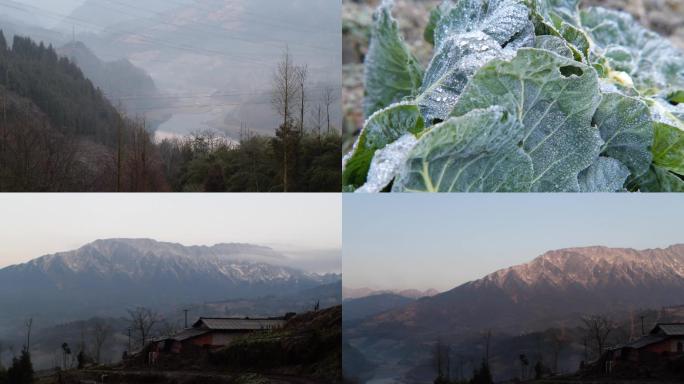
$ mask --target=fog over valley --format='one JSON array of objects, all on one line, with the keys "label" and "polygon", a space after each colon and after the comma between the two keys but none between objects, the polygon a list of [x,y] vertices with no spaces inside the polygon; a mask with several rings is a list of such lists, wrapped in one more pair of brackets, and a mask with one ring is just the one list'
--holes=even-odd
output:
[{"label": "fog over valley", "polygon": [[[307,122],[318,118],[318,105],[326,89],[332,89],[335,94],[341,92],[340,5],[333,1],[301,0],[284,2],[279,0],[195,0],[153,1],[111,0],[57,1],[0,0],[0,28],[10,35],[16,33],[55,46],[62,55],[75,59],[86,75],[105,91],[114,105],[121,105],[128,115],[145,117],[152,129],[157,129],[157,139],[191,134],[196,131],[211,131],[238,141],[243,126],[257,133],[272,134],[279,120],[271,105],[272,78],[277,64],[287,49],[296,65],[308,66],[308,101]],[[339,125],[341,110],[338,102],[331,106],[331,118]],[[149,87],[142,87],[136,75],[150,77]],[[95,59],[110,67],[104,70],[92,66]],[[108,83],[130,83],[114,89]],[[130,68],[125,69],[122,60],[129,61]]]}]

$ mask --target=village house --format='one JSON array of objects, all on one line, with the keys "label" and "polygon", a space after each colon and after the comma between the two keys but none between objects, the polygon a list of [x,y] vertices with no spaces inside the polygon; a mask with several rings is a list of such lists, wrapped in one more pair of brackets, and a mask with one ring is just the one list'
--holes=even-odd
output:
[{"label": "village house", "polygon": [[649,334],[628,343],[608,349],[609,361],[613,362],[622,361],[640,362],[668,358],[684,356],[684,323],[659,323],[653,328]]},{"label": "village house", "polygon": [[283,327],[288,319],[292,314],[288,314],[288,316],[282,317],[256,318],[244,317],[246,318],[217,318],[201,317],[190,327],[170,336],[161,337],[153,340],[150,347],[150,353],[180,353],[182,350],[195,347],[210,348],[218,348],[227,346],[236,338],[254,332],[266,332],[278,329]]}]

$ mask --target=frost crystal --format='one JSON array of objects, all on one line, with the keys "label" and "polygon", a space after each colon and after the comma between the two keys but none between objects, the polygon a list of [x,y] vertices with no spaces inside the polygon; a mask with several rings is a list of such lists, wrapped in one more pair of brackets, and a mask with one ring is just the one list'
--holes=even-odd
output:
[{"label": "frost crystal", "polygon": [[417,139],[411,134],[405,134],[393,143],[376,152],[371,163],[366,184],[365,184],[355,192],[362,193],[376,193],[381,191],[388,186],[393,179],[398,170],[408,156],[411,150],[417,144]]}]

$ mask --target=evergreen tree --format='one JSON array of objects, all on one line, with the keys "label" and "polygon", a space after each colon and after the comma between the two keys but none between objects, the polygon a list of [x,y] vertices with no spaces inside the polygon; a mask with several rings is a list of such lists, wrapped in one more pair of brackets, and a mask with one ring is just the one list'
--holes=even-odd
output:
[{"label": "evergreen tree", "polygon": [[34,372],[31,360],[30,353],[24,349],[19,358],[15,357],[13,358],[12,365],[7,372],[7,384],[32,384],[34,381]]},{"label": "evergreen tree", "polygon": [[0,55],[5,54],[7,50],[7,42],[6,40],[2,29],[0,29]]},{"label": "evergreen tree", "polygon": [[485,359],[483,359],[480,368],[475,370],[473,376],[471,380],[471,384],[493,384],[492,376],[489,365]]}]

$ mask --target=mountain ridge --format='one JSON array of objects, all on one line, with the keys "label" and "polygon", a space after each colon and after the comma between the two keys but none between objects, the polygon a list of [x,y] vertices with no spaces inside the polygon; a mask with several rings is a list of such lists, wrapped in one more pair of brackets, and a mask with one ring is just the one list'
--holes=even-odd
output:
[{"label": "mountain ridge", "polygon": [[[133,306],[148,306],[154,308],[169,308],[191,303],[257,297],[266,295],[291,293],[339,281],[341,276],[334,274],[317,274],[287,266],[288,258],[267,247],[238,243],[217,245],[210,247],[194,246],[188,247],[175,243],[158,242],[150,239],[101,239],[87,244],[75,250],[46,255],[24,263],[0,269],[0,306],[6,309],[0,316],[0,321],[29,313],[48,314],[62,321],[78,318],[78,314],[118,314]],[[78,313],[70,313],[69,308],[78,302]]]},{"label": "mountain ridge", "polygon": [[684,300],[678,292],[684,291],[684,245],[677,244],[664,248],[638,250],[630,248],[613,248],[597,246],[568,248],[546,252],[529,262],[501,269],[475,280],[467,282],[435,296],[420,299],[403,307],[382,313],[366,320],[365,325],[374,328],[383,324],[394,324],[400,326],[440,332],[480,328],[496,328],[513,332],[527,331],[553,323],[579,321],[579,314],[625,311],[681,304]]}]

